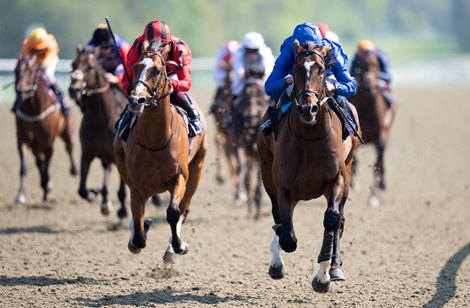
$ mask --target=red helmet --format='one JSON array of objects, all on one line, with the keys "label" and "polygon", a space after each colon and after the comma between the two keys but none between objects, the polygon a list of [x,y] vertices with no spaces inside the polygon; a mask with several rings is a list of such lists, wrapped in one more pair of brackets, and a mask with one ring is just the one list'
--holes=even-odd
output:
[{"label": "red helmet", "polygon": [[150,21],[146,26],[144,30],[144,38],[150,41],[156,38],[161,38],[162,43],[166,43],[170,41],[171,39],[171,35],[170,28],[165,22],[157,20],[153,20],[155,21]]}]

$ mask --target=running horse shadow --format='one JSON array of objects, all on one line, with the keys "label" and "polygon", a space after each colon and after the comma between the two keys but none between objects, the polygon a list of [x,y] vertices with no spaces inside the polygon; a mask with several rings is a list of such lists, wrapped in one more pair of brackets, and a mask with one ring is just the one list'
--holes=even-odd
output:
[{"label": "running horse shadow", "polygon": [[[273,104],[271,98],[265,94],[264,87],[264,71],[260,73],[250,74],[246,81],[241,95],[234,107],[232,113],[232,128],[231,132],[235,144],[237,160],[239,164],[236,189],[235,194],[235,203],[241,203],[247,201],[249,213],[252,213],[253,202],[255,206],[255,219],[259,219],[261,203],[261,188],[262,184],[261,177],[260,163],[257,146],[257,133],[261,119],[268,106]],[[253,186],[252,179],[253,174],[255,181]]]},{"label": "running horse shadow", "polygon": [[[129,108],[136,116],[136,123],[131,127],[127,143],[116,136],[114,142],[114,151],[119,172],[130,189],[131,208],[133,217],[130,223],[131,236],[128,245],[129,250],[136,255],[146,246],[147,232],[152,221],[144,219],[146,201],[153,195],[167,191],[170,193],[170,203],[167,209],[166,219],[171,228],[171,237],[163,258],[165,263],[175,263],[178,255],[182,255],[188,252],[188,244],[181,239],[181,227],[188,215],[191,200],[197,188],[199,183],[208,146],[206,131],[188,140],[187,124],[184,119],[170,101],[170,95],[172,90],[167,74],[166,66],[177,64],[172,61],[166,61],[171,45],[165,44],[158,47],[155,41],[151,45],[144,41],[144,47],[140,59],[134,66],[134,78],[131,93],[129,97]],[[201,112],[201,120],[205,128],[207,126]]]},{"label": "running horse shadow", "polygon": [[[374,178],[369,199],[369,204],[374,207],[379,206],[378,192],[386,189],[385,176],[384,155],[389,137],[390,132],[397,110],[397,104],[393,104],[389,110],[379,87],[379,81],[380,65],[377,56],[371,52],[357,54],[359,55],[357,70],[354,74],[358,83],[358,93],[352,98],[351,103],[356,107],[361,123],[363,138],[366,144],[372,144],[376,147],[377,157],[374,167]],[[354,179],[357,169],[358,162],[356,158],[353,163],[353,169],[352,187],[356,186]]]},{"label": "running horse shadow", "polygon": [[[325,59],[330,49],[330,45],[320,47],[311,42],[306,42],[301,46],[296,39],[293,47],[295,51],[295,62],[293,68],[294,84],[292,106],[280,121],[277,132],[277,141],[272,133],[269,137],[258,132],[258,148],[261,160],[261,167],[263,183],[268,195],[271,200],[275,234],[270,246],[272,256],[268,274],[274,279],[284,278],[286,271],[281,254],[281,249],[288,253],[296,250],[297,244],[293,223],[293,212],[298,201],[316,199],[323,195],[328,203],[323,222],[324,227],[323,242],[318,259],[320,268],[312,283],[313,289],[318,292],[328,292],[331,280],[345,280],[342,268],[343,262],[340,251],[340,241],[345,225],[344,206],[348,198],[352,160],[359,141],[357,136],[351,135],[343,144],[342,137],[342,125],[340,119],[326,102],[328,98],[325,85],[325,77],[328,64]],[[262,121],[268,120],[267,112]]]},{"label": "running horse shadow", "polygon": [[48,194],[52,189],[52,182],[50,181],[49,168],[50,163],[53,153],[53,145],[56,137],[59,136],[64,141],[66,149],[70,162],[70,174],[74,176],[78,173],[76,167],[72,154],[73,150],[73,118],[71,113],[66,119],[61,110],[60,104],[56,100],[55,96],[50,88],[48,79],[43,68],[36,61],[36,56],[28,56],[19,58],[14,71],[15,75],[15,84],[18,102],[16,113],[17,145],[20,159],[20,185],[15,203],[26,204],[25,181],[27,173],[26,161],[25,161],[28,149],[33,153],[40,176],[40,185],[43,191],[43,202],[47,201]]},{"label": "running horse shadow", "polygon": [[[127,98],[121,90],[111,85],[105,78],[105,72],[98,59],[99,48],[88,47],[83,48],[80,44],[77,48],[77,55],[72,64],[71,83],[69,87],[69,94],[77,103],[81,107],[83,114],[80,130],[80,139],[82,148],[80,169],[80,182],[78,192],[80,196],[90,202],[96,199],[97,194],[102,193],[101,211],[102,215],[109,215],[112,208],[112,202],[108,198],[108,183],[114,161],[113,141],[116,133],[115,123],[127,103]],[[104,172],[102,189],[87,189],[86,183],[91,163],[94,158],[99,158]],[[125,204],[126,192],[124,181],[120,178],[118,196],[121,206],[117,213],[118,217],[122,219],[128,215]]]},{"label": "running horse shadow", "polygon": [[225,180],[222,169],[222,161],[225,156],[227,160],[230,174],[230,178],[235,192],[237,183],[238,163],[235,154],[235,148],[233,140],[231,140],[229,133],[229,127],[231,124],[231,113],[232,109],[231,107],[233,98],[231,93],[232,75],[232,69],[231,65],[226,67],[227,72],[223,89],[219,89],[215,96],[215,100],[211,108],[210,112],[214,117],[216,129],[215,139],[216,149],[216,180],[218,184],[223,184]]}]

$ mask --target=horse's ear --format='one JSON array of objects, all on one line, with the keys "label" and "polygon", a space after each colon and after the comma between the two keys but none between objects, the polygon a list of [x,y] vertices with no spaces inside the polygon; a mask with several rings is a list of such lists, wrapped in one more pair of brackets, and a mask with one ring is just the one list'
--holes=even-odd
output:
[{"label": "horse's ear", "polygon": [[171,46],[171,42],[167,42],[160,45],[158,50],[161,54],[162,56],[165,60],[167,59],[170,52]]},{"label": "horse's ear", "polygon": [[78,44],[76,48],[76,50],[78,54],[83,52],[84,48],[81,44]]},{"label": "horse's ear", "polygon": [[150,43],[146,38],[142,43],[142,50],[147,50],[148,46],[149,48]]},{"label": "horse's ear", "polygon": [[296,56],[299,52],[299,50],[301,47],[299,42],[296,38],[294,41],[294,51]]}]

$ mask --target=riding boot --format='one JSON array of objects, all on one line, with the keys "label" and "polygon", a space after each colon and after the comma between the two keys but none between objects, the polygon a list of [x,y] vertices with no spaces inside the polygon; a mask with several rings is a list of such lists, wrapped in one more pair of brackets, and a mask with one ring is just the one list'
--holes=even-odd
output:
[{"label": "riding boot", "polygon": [[58,86],[57,83],[51,83],[50,87],[54,93],[60,103],[61,107],[61,110],[64,116],[64,117],[68,117],[70,108],[69,104],[65,102],[65,100],[64,96],[62,92]]},{"label": "riding boot", "polygon": [[129,108],[127,104],[125,108],[121,114],[120,119],[117,121],[116,126],[118,135],[122,140],[127,141],[128,135],[129,135],[130,127],[131,113],[129,112]]},{"label": "riding boot", "polygon": [[16,114],[16,112],[21,100],[20,95],[22,94],[17,93],[16,98],[10,110],[11,112]]},{"label": "riding boot", "polygon": [[189,133],[191,137],[193,137],[201,133],[203,129],[202,124],[200,121],[200,116],[198,112],[188,96],[185,92],[174,92],[172,95],[172,99],[174,103],[175,103],[180,107],[184,109],[188,114],[190,122],[190,126],[191,126],[193,131]]},{"label": "riding boot", "polygon": [[282,107],[284,105],[290,101],[290,96],[285,90],[281,95],[278,101],[275,106],[276,107],[268,107],[273,110],[269,113],[270,118],[260,125],[260,129],[263,134],[267,136],[271,134],[272,132],[272,122],[276,115]]}]

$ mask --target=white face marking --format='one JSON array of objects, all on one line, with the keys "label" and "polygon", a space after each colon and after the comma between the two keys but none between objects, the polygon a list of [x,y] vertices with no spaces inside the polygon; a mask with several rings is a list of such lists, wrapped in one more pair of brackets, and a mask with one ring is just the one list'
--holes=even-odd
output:
[{"label": "white face marking", "polygon": [[[139,79],[140,80],[144,81],[147,74],[148,69],[155,66],[154,62],[149,58],[145,58],[138,64],[142,64],[146,66],[145,67],[141,72]],[[144,86],[142,83],[138,83],[135,90],[137,96],[144,90]]]},{"label": "white face marking", "polygon": [[315,61],[307,60],[304,62],[304,66],[306,70],[307,74],[307,79],[309,78],[310,74],[310,72],[311,66],[315,64]]}]

